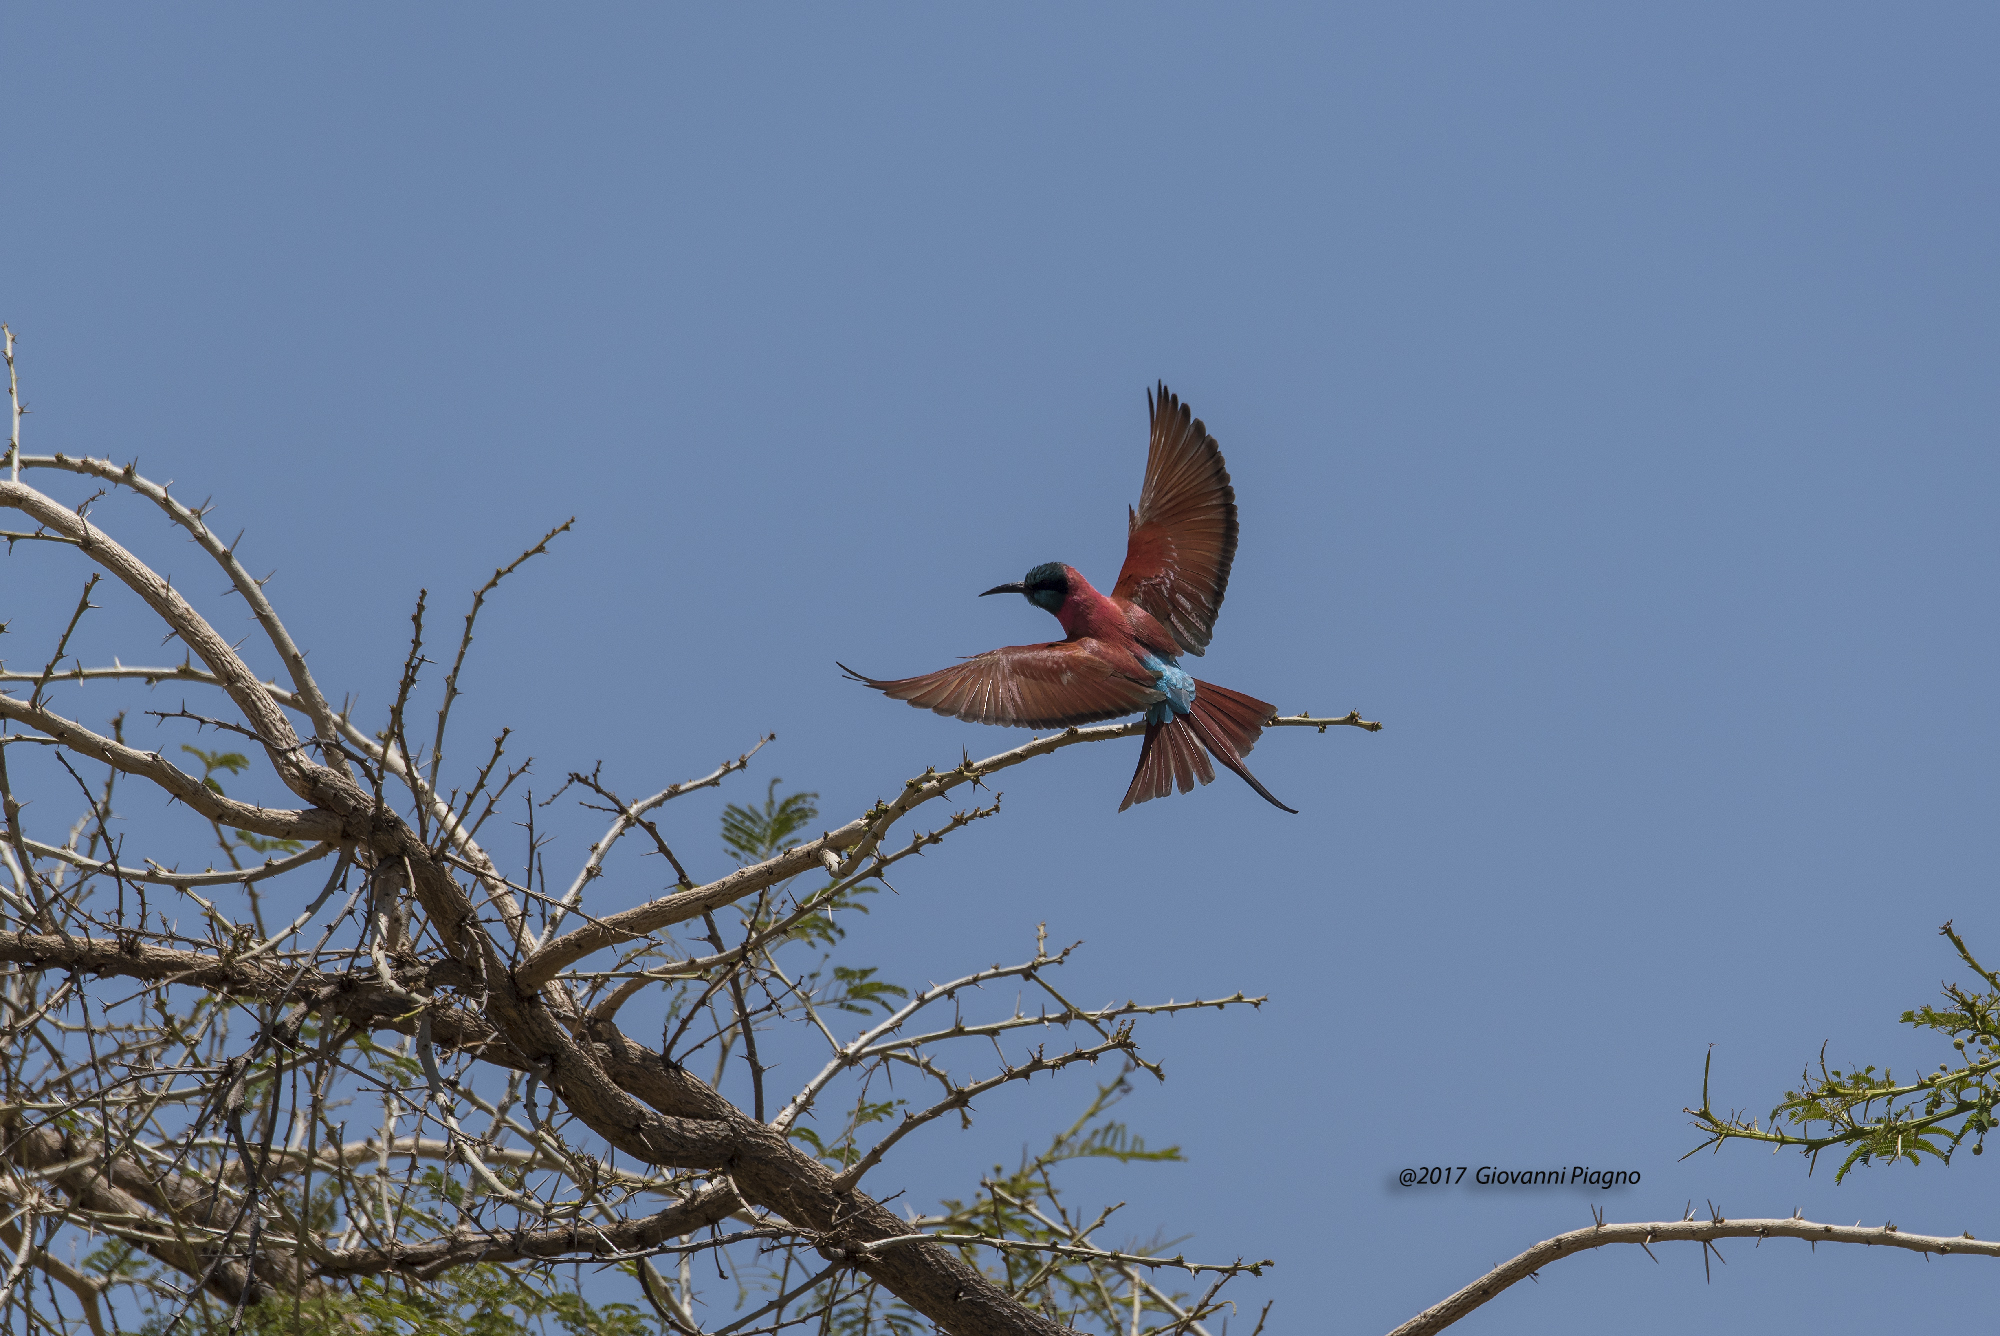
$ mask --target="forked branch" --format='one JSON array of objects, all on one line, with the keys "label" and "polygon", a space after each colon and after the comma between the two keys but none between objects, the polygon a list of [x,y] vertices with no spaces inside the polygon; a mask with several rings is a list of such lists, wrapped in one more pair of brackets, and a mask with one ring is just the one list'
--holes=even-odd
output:
[{"label": "forked branch", "polygon": [[[934,769],[905,782],[903,793],[834,831],[701,886],[677,892],[581,927],[544,945],[514,972],[522,988],[539,988],[563,970],[596,951],[638,940],[671,924],[692,920],[820,865],[841,877],[870,855],[891,828],[917,806],[942,798],[966,784],[978,785],[992,775],[1066,747],[1143,734],[1144,721],[1130,723],[1070,728],[975,762],[968,755],[959,766],[941,772]],[[1278,717],[1269,726],[1325,728],[1345,724],[1378,731],[1382,725],[1351,715],[1336,718]]]}]

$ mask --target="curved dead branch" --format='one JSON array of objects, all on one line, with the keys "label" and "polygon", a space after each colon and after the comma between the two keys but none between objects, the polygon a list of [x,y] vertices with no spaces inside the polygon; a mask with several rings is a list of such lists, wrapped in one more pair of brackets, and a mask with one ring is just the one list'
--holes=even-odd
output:
[{"label": "curved dead branch", "polygon": [[1960,1255],[2000,1258],[2000,1242],[1974,1240],[1969,1233],[1956,1238],[1908,1234],[1889,1223],[1879,1227],[1839,1226],[1792,1218],[1778,1219],[1727,1219],[1717,1215],[1661,1222],[1595,1224],[1542,1241],[1394,1329],[1388,1336],[1429,1336],[1445,1329],[1519,1282],[1533,1277],[1552,1262],[1600,1247],[1623,1244],[1641,1246],[1650,1254],[1655,1243],[1692,1242],[1702,1246],[1704,1265],[1718,1240],[1730,1239],[1797,1239],[1816,1246],[1819,1242],[1891,1247],[1943,1256]]}]

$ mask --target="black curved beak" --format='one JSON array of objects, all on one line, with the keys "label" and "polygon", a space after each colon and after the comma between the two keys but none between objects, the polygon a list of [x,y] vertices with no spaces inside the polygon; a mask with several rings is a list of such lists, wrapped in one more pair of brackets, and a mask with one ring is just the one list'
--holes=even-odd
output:
[{"label": "black curved beak", "polygon": [[1024,584],[1020,582],[1003,584],[983,592],[980,596],[982,597],[994,594],[1007,593],[1020,593],[1025,594],[1026,588]]}]

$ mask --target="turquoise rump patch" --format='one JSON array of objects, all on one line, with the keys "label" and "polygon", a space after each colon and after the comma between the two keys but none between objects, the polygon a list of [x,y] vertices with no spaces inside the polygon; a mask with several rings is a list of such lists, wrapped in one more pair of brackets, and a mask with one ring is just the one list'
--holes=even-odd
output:
[{"label": "turquoise rump patch", "polygon": [[1148,653],[1141,658],[1142,665],[1155,676],[1155,686],[1165,698],[1149,708],[1147,715],[1148,722],[1155,725],[1167,722],[1170,708],[1174,714],[1185,715],[1191,712],[1197,686],[1191,675],[1179,668],[1174,658],[1165,658]]}]

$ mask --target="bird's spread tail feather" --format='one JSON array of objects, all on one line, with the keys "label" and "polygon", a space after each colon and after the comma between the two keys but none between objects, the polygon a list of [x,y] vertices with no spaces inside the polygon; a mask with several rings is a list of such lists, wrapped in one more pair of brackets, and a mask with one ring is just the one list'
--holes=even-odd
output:
[{"label": "bird's spread tail feather", "polygon": [[1266,702],[1198,680],[1191,714],[1173,716],[1161,723],[1148,722],[1138,766],[1120,809],[1172,793],[1176,786],[1184,793],[1215,778],[1209,755],[1245,780],[1261,796],[1284,811],[1295,812],[1272,795],[1245,767],[1241,758],[1251,750],[1275,710]]}]

